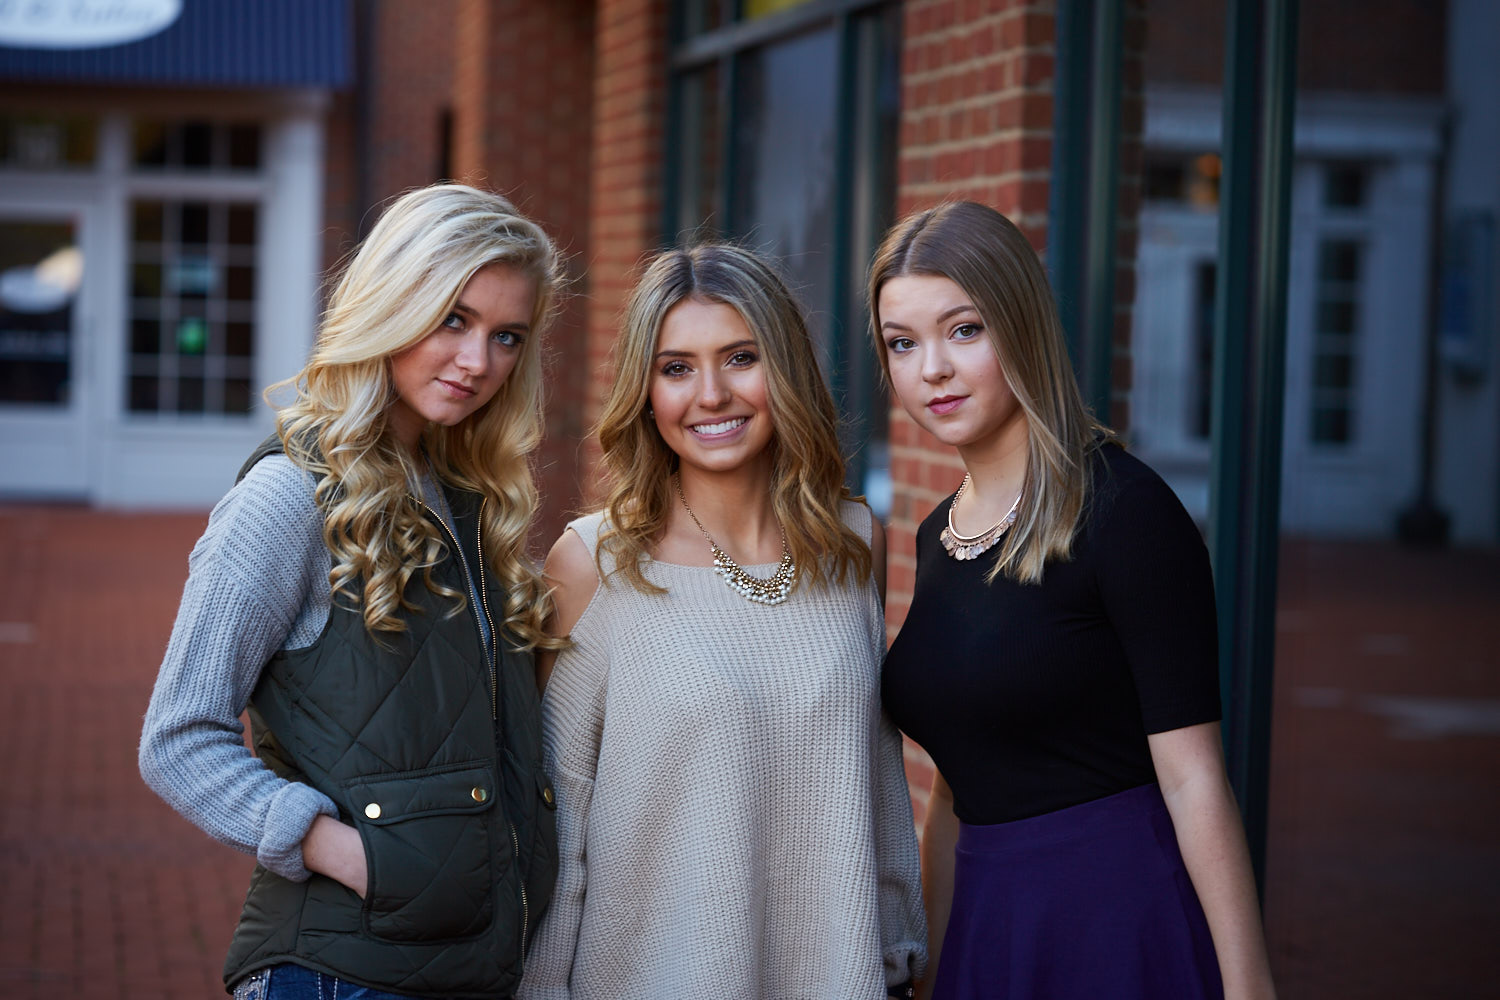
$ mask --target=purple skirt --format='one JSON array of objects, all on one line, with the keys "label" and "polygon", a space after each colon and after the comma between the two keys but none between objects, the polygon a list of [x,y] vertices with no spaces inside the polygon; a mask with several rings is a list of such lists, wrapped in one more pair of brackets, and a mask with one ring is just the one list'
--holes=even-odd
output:
[{"label": "purple skirt", "polygon": [[1096,1000],[1221,999],[1223,995],[1216,956],[1202,909],[1182,862],[1170,818],[1157,784],[1149,784],[1084,804],[1017,821],[991,825],[961,824],[956,852],[953,904],[940,958],[932,1000],[1023,1000]]}]

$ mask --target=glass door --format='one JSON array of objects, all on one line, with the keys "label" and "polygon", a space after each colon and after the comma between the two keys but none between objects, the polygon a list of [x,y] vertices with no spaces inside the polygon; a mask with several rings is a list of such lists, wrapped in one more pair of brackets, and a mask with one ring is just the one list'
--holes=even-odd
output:
[{"label": "glass door", "polygon": [[81,497],[88,489],[86,445],[86,353],[84,204],[20,202],[0,198],[0,494],[51,497]]}]

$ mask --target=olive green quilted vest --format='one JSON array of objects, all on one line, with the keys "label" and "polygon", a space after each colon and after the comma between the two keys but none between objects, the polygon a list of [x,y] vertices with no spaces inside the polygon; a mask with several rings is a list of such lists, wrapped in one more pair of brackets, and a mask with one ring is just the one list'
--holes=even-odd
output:
[{"label": "olive green quilted vest", "polygon": [[[453,603],[431,593],[417,574],[404,594],[421,611],[408,614],[405,634],[371,637],[358,613],[334,605],[319,641],[307,648],[275,653],[263,671],[248,705],[256,754],[280,776],[309,784],[328,795],[364,841],[369,877],[366,899],[323,875],[293,883],[257,865],[224,968],[226,986],[262,967],[289,961],[374,988],[421,997],[508,997],[516,991],[530,934],[551,897],[557,864],[553,793],[541,769],[540,712],[531,655],[509,649],[499,628],[492,671],[473,607],[451,615]],[[470,593],[453,545],[461,546],[470,567],[480,567],[479,496],[445,488],[455,531],[429,511],[449,545],[448,557],[433,571],[437,580],[463,594]],[[501,619],[503,593],[486,566],[482,598],[495,621]],[[265,455],[282,450],[274,438],[261,445],[241,470],[241,476]]]}]

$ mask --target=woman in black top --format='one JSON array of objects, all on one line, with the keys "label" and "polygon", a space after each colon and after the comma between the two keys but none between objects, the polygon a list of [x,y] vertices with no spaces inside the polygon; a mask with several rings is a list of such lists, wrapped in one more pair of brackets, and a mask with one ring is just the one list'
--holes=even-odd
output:
[{"label": "woman in black top", "polygon": [[919,425],[958,451],[968,472],[961,486],[918,529],[916,586],[908,617],[885,662],[882,693],[892,719],[929,751],[937,767],[922,841],[937,998],[1269,997],[1273,992],[1244,837],[1221,757],[1213,586],[1201,537],[1179,502],[1156,474],[1125,452],[1083,406],[1067,357],[1054,303],[1036,253],[1010,221],[988,207],[964,201],[910,216],[889,232],[871,268],[870,299],[881,362],[902,405]]}]

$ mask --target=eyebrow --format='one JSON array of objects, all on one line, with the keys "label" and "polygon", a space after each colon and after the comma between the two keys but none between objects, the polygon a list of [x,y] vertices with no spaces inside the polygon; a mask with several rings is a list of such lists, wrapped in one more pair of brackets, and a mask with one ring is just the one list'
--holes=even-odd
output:
[{"label": "eyebrow", "polygon": [[[719,348],[715,353],[721,354],[726,353],[746,347],[756,347],[756,342],[752,339],[742,339]],[[696,352],[677,350],[664,350],[656,353],[654,357],[658,359],[673,357],[692,357]]]},{"label": "eyebrow", "polygon": [[[496,326],[495,329],[516,330],[523,332],[530,332],[529,321],[519,320],[511,323],[502,323]],[[451,311],[462,313],[467,317],[478,318],[479,314],[477,310],[460,300],[455,303]]]},{"label": "eyebrow", "polygon": [[[980,315],[977,308],[967,302],[947,309],[936,318],[935,322],[939,324],[956,315],[966,312],[973,312],[976,316]],[[910,328],[890,320],[882,321],[882,329],[910,330]]]}]

